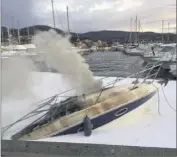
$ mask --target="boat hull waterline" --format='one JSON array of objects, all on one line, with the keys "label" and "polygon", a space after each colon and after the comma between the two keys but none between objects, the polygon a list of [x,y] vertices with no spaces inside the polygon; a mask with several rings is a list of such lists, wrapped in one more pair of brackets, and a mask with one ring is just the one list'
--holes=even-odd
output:
[{"label": "boat hull waterline", "polygon": [[[124,106],[109,112],[99,116],[92,119],[91,122],[93,126],[93,129],[95,129],[115,120],[128,113],[140,106],[144,104],[147,101],[154,96],[156,92],[153,93],[141,99],[134,102],[128,104]],[[57,133],[55,133],[57,134],[52,136],[56,136],[63,135],[72,134],[83,131],[83,126],[82,128],[83,123],[82,125],[81,123],[73,127],[69,128],[64,131]]]},{"label": "boat hull waterline", "polygon": [[[40,127],[33,131],[20,137],[20,138],[17,139],[24,140],[37,140],[43,138],[51,137],[55,136],[71,134],[77,133],[83,131],[83,120],[86,116],[87,115],[91,120],[93,126],[92,130],[100,127],[108,123],[113,121],[137,108],[142,105],[154,96],[160,86],[157,82],[153,84],[138,84],[135,89],[134,87],[132,90],[133,84],[122,86],[118,86],[107,90],[103,92],[103,95],[98,103],[82,110],[63,117],[54,121],[54,122],[45,125]],[[87,102],[93,101],[89,104],[91,104],[96,100],[98,95],[100,92],[98,93],[94,93],[85,98]]]}]

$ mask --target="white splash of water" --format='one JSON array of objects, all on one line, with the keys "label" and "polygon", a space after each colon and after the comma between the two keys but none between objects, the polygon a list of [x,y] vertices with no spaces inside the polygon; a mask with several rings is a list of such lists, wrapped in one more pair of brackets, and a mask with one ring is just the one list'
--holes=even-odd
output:
[{"label": "white splash of water", "polygon": [[72,87],[76,88],[77,94],[84,94],[92,92],[100,89],[102,85],[102,82],[94,80],[92,72],[89,70],[89,66],[84,62],[84,58],[75,50],[72,49],[72,45],[69,41],[69,36],[65,37],[61,37],[63,36],[57,34],[54,30],[50,30],[46,32],[40,32],[36,35],[33,38],[31,42],[37,46],[37,52],[41,52],[45,54],[45,59],[48,65],[53,68],[55,69],[64,76],[66,81],[69,82]]},{"label": "white splash of water", "polygon": [[30,94],[32,94],[31,89],[32,83],[33,81],[31,77],[30,76],[30,72],[33,70],[35,70],[35,66],[34,65],[30,60],[26,58],[12,57],[13,58],[3,59],[2,60],[2,98],[3,100],[7,98],[8,99],[14,98],[16,99],[20,98],[21,99]]}]

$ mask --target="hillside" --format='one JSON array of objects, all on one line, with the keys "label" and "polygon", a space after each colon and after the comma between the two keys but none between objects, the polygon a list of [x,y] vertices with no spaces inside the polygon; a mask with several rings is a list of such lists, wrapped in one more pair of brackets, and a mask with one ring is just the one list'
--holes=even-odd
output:
[{"label": "hillside", "polygon": [[[89,32],[81,34],[79,34],[79,37],[82,39],[87,39],[94,40],[111,41],[117,41],[121,43],[125,42],[128,38],[127,38],[130,33],[131,32],[119,31],[109,31],[103,30],[105,31]],[[159,33],[149,32],[140,32],[139,34],[139,38],[140,40],[155,41],[160,41],[162,36],[163,35]],[[174,34],[169,34],[169,38],[171,42],[176,42],[176,35]],[[164,40],[168,41],[167,40],[168,38],[168,34],[164,34]],[[137,33],[134,33],[136,32],[132,33],[132,39],[133,41]]]},{"label": "hillside", "polygon": [[[39,31],[47,31],[53,28],[49,27],[51,26],[39,25],[34,25],[36,26],[31,26],[27,28],[28,27],[23,28],[20,29],[20,34],[21,36],[25,36],[28,35],[28,30],[29,28],[29,34],[32,35]],[[3,30],[3,36],[6,37],[7,37],[7,28],[2,26],[1,29],[2,32]],[[12,35],[17,36],[17,29],[11,28],[10,30],[11,34],[14,34]],[[61,30],[56,28],[57,33],[63,34],[65,33]]]},{"label": "hillside", "polygon": [[[110,42],[117,41],[121,43],[124,43],[126,40],[130,32],[120,31],[102,30],[104,31],[99,31],[83,33],[78,34],[80,40],[89,39],[93,41],[101,40],[103,41]],[[141,32],[139,35],[140,40],[153,41],[161,41],[162,34],[158,33],[150,32]],[[49,26],[41,25],[37,25],[29,27],[29,32],[30,36],[34,35],[37,31],[48,31],[49,29],[53,29]],[[23,28],[21,29],[20,30],[20,35],[24,37],[23,38],[27,37],[27,28]],[[1,32],[2,30],[1,37],[3,34],[3,38],[7,38],[7,28],[5,27],[1,27]],[[170,42],[176,42],[176,35],[174,34],[169,34],[169,38]],[[74,42],[78,39],[76,33],[71,33],[72,35],[71,41]],[[14,37],[17,37],[17,29],[11,29],[11,33],[12,33]],[[56,29],[57,33],[64,35],[64,31],[60,30],[61,29]],[[168,39],[168,34],[164,34],[164,41],[167,41]],[[132,32],[132,40],[136,35],[135,31],[133,34]]]}]

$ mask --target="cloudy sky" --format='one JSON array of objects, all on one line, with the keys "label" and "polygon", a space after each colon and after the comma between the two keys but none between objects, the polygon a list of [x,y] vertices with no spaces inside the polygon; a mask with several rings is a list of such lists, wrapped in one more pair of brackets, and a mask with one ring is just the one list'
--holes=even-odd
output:
[{"label": "cloudy sky", "polygon": [[[160,32],[161,30],[162,20],[165,20],[164,27],[168,28],[168,22],[170,22],[170,32],[175,32],[176,22],[176,0],[53,0],[54,2],[55,13],[56,23],[57,27],[65,31],[67,27],[66,22],[66,6],[68,5],[69,8],[70,26],[71,31],[78,32],[84,32],[102,30],[130,30],[130,19],[133,18],[133,26],[135,25],[134,21],[137,14],[141,24],[141,31],[153,31]],[[1,14],[2,18],[2,25],[9,26],[19,27],[23,27],[36,24],[53,25],[52,17],[51,0],[2,0],[2,10]]]}]

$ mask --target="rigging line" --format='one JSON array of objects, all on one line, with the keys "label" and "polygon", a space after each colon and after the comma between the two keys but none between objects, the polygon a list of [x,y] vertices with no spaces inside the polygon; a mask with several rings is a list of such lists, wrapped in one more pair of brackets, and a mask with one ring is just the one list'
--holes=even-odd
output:
[{"label": "rigging line", "polygon": [[[54,106],[58,105],[56,104],[58,96],[57,98],[56,96],[56,100],[55,98],[53,105],[51,105],[49,110],[52,109],[53,106],[56,105]],[[52,114],[51,117],[52,122],[54,119],[53,120],[53,115],[58,111],[56,110],[50,114]]]},{"label": "rigging line", "polygon": [[[1,132],[4,134],[7,130],[10,130],[8,129],[14,126],[14,125],[29,118],[42,113],[43,111],[42,112],[40,111],[36,113],[32,114],[33,111],[34,113],[34,110],[32,111],[28,114],[24,116],[16,121],[10,124],[3,127]],[[44,117],[48,114],[46,112],[44,115],[43,114],[41,118],[40,116],[40,118],[35,120],[35,121],[28,125],[28,126],[34,123],[40,119],[43,117]],[[55,98],[54,103],[58,102],[57,101],[57,97],[55,95],[55,97],[54,100]],[[41,107],[37,109],[36,110],[40,109],[42,107],[44,106],[41,106]],[[30,115],[31,114],[33,115]]]},{"label": "rigging line", "polygon": [[[60,17],[58,12],[57,11],[56,9],[55,13],[56,11],[56,15],[58,18],[56,19],[59,19],[59,23],[61,27],[61,28],[65,34],[64,30],[64,26],[62,22],[61,17]],[[57,22],[57,21],[56,20],[56,22]]]},{"label": "rigging line", "polygon": [[[70,21],[74,21],[73,20],[72,17],[70,13],[71,12],[68,12],[69,18],[70,16]],[[79,42],[81,41],[78,33],[75,33]],[[72,22],[71,23],[72,26]]]},{"label": "rigging line", "polygon": [[[142,20],[142,23],[144,24],[148,24],[155,23],[153,24],[163,21],[161,20],[151,20],[146,19]],[[175,22],[175,19],[171,19],[169,20],[164,20],[164,22]],[[145,22],[145,20],[146,20],[146,21]]]},{"label": "rigging line", "polygon": [[160,97],[159,88],[158,90],[158,114],[161,115],[160,110]]},{"label": "rigging line", "polygon": [[[142,34],[144,32],[142,27],[142,23],[140,23],[140,31],[142,31]],[[144,50],[145,52],[144,53],[146,53],[146,52],[150,50],[147,50],[150,49],[150,45],[148,45],[147,49]]]},{"label": "rigging line", "polygon": [[[106,86],[113,85],[112,87],[114,87],[117,82],[120,81],[120,78],[119,77],[116,77],[115,81],[113,81],[113,83],[109,84]],[[101,89],[100,94],[98,95],[98,98],[96,99],[95,105],[97,103],[103,91],[104,91],[104,88]],[[151,71],[154,67],[156,67],[157,65],[154,65],[150,68]],[[135,76],[139,74],[140,75],[140,72],[139,73],[135,73]],[[158,62],[156,62],[157,64]],[[145,67],[146,68],[146,67]],[[148,68],[149,69],[149,68]],[[147,69],[146,69],[147,70]],[[128,77],[127,77],[128,78]],[[147,78],[146,78],[147,79]],[[126,80],[126,79],[125,79]]]},{"label": "rigging line", "polygon": [[[31,105],[36,104],[41,104],[42,102],[52,98],[55,96],[59,96],[60,98],[60,95],[66,93],[70,91],[75,90],[75,88],[70,88],[72,89],[69,89],[54,95],[54,96],[49,97],[45,99],[39,101],[31,104]],[[102,80],[109,78],[110,77],[103,77],[105,78],[97,79],[101,81]],[[81,86],[79,85],[75,87]]]},{"label": "rigging line", "polygon": [[[23,120],[28,119],[25,117],[29,117],[27,116],[31,117],[30,114],[35,111],[43,107],[47,104],[52,102],[58,97],[54,96],[53,97],[53,98],[43,104],[38,108],[34,110],[33,110],[29,113],[25,115],[16,121],[15,122],[3,127],[4,128],[9,127],[7,126],[12,126],[18,122],[22,121]],[[33,115],[31,116],[34,116],[36,114]],[[39,113],[38,113],[37,114],[41,114]]]},{"label": "rigging line", "polygon": [[[22,119],[22,118],[18,120],[15,122],[7,126],[2,128],[7,128],[8,129],[9,127],[11,127],[17,123],[20,122],[26,119]],[[36,119],[35,121],[28,125],[29,127],[31,124],[33,124],[38,121],[38,120],[41,119],[42,117],[45,117],[47,114],[46,112],[42,117],[40,117],[39,119]],[[57,100],[57,98],[55,100],[54,104],[51,107],[53,107],[55,104]],[[51,108],[45,111],[49,111]],[[39,111],[40,114],[40,111]],[[32,112],[29,112],[32,113]],[[32,115],[33,116],[33,115]],[[8,128],[7,127],[8,127]]]},{"label": "rigging line", "polygon": [[[158,107],[158,114],[161,115],[160,110],[160,96],[159,89],[154,83],[153,81],[152,84],[158,91],[157,95],[158,93],[158,98],[157,102],[158,100],[158,105],[157,103]],[[162,87],[162,86],[161,85],[161,87]]]},{"label": "rigging line", "polygon": [[[137,77],[135,81],[134,80],[134,85],[132,89],[134,89],[137,84],[138,82],[139,84],[139,79],[141,76],[141,74],[138,75],[137,73]],[[148,63],[145,67],[142,67],[142,70],[147,68],[148,67]]]},{"label": "rigging line", "polygon": [[125,39],[125,43],[129,43],[130,39],[130,37],[131,33],[129,32],[127,32],[126,35]]},{"label": "rigging line", "polygon": [[170,108],[176,112],[176,108],[175,110],[169,102],[164,91],[163,86],[162,87],[162,92],[166,101]]},{"label": "rigging line", "polygon": [[157,77],[160,72],[161,68],[162,68],[162,64],[161,64],[157,71],[156,72],[156,73],[152,81],[153,83],[154,81]]},{"label": "rigging line", "polygon": [[[173,108],[172,105],[171,106],[168,100],[164,91],[163,86],[161,86],[162,90],[162,92],[166,101],[170,108],[176,112],[176,109]],[[160,99],[159,88],[158,91],[158,112],[160,115]],[[156,84],[151,83],[156,87],[157,88],[155,85]]]}]

